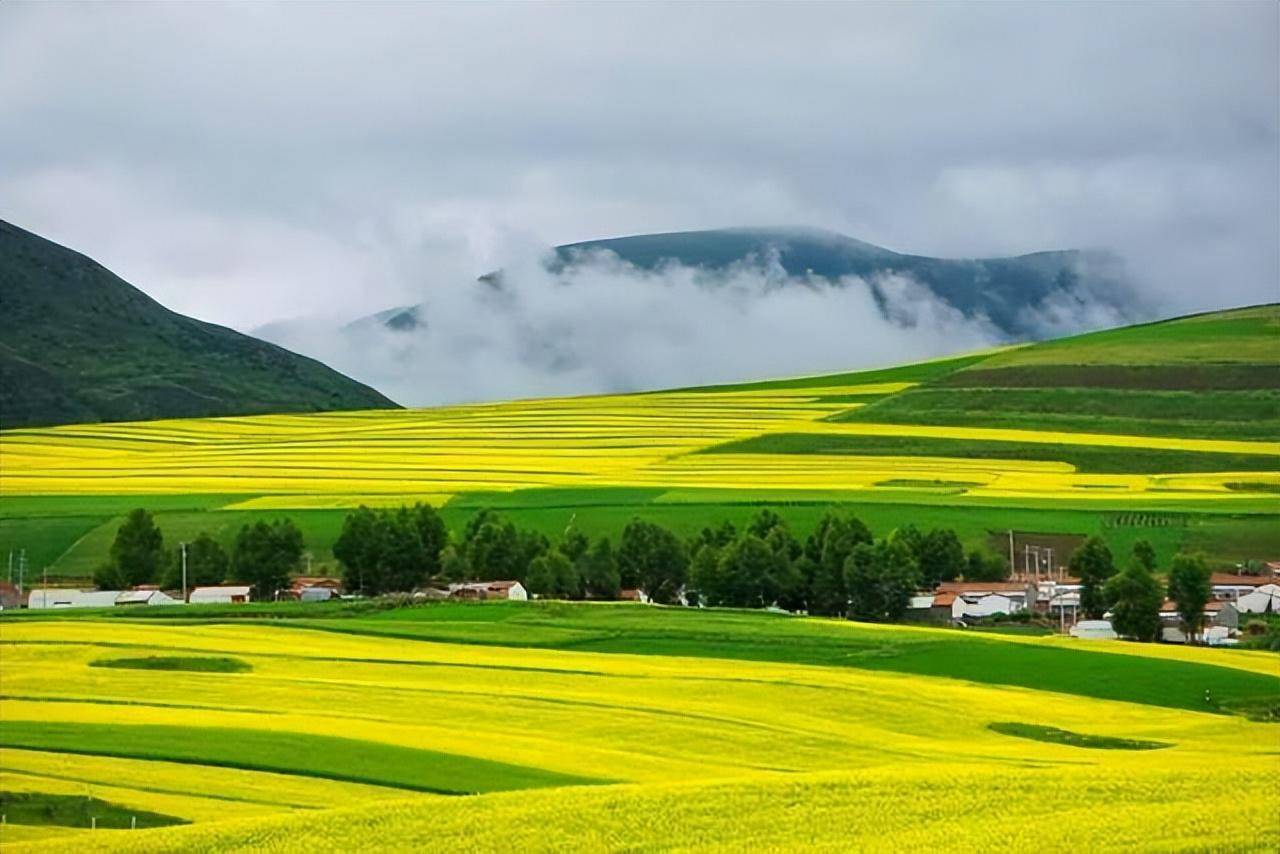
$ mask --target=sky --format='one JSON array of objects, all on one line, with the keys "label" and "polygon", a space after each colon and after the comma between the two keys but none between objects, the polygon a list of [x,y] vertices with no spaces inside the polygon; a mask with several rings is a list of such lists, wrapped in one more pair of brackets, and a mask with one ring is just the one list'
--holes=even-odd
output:
[{"label": "sky", "polygon": [[[948,318],[944,308],[908,299],[937,329],[899,324],[851,337],[847,330],[884,323],[836,293],[847,324],[827,332],[828,300],[695,299],[696,274],[677,270],[656,289],[668,302],[632,304],[617,286],[638,275],[601,262],[590,285],[615,299],[567,300],[528,263],[549,245],[624,234],[743,225],[800,225],[826,228],[904,252],[974,258],[1074,246],[1119,252],[1152,311],[1165,315],[1280,299],[1280,21],[1277,3],[447,4],[93,4],[0,2],[0,217],[88,254],[172,309],[247,332],[270,324],[293,330],[289,343],[363,377],[398,371],[381,385],[416,403],[495,395],[608,390],[666,382],[685,368],[707,380],[894,361],[991,341],[981,323]],[[323,331],[386,307],[436,302],[450,341],[337,343]],[[580,341],[568,362],[607,363],[586,371],[543,369],[527,347],[496,355],[513,331]],[[492,322],[493,307],[466,290],[476,276],[499,267],[522,269],[520,311]],[[691,337],[682,323],[632,322],[639,309],[689,322],[704,333],[669,352],[647,342]],[[466,340],[488,351],[451,372]],[[755,313],[742,335],[704,334]],[[360,353],[390,350],[395,364],[378,366]]]}]

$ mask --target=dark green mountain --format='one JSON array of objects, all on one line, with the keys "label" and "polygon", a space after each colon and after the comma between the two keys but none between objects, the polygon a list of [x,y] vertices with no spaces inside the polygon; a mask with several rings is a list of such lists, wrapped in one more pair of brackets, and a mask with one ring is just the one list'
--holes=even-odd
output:
[{"label": "dark green mountain", "polygon": [[[1052,322],[1081,308],[1106,309],[1105,317],[1136,317],[1133,300],[1120,275],[1120,260],[1107,253],[1073,250],[1047,251],[1007,258],[947,259],[899,253],[833,232],[808,228],[783,227],[779,228],[742,228],[651,234],[586,241],[556,247],[552,267],[562,269],[580,262],[595,251],[607,251],[640,269],[654,270],[669,262],[709,270],[723,270],[741,262],[775,262],[791,278],[819,277],[832,281],[861,276],[883,309],[889,313],[889,300],[882,277],[890,273],[908,276],[943,302],[970,318],[985,317],[998,331],[1011,339],[1043,338],[1046,333],[1061,334]],[[395,331],[407,331],[430,321],[423,311],[409,307],[383,312],[373,317]],[[481,277],[485,283],[501,286],[501,272]]]},{"label": "dark green mountain", "polygon": [[0,425],[5,428],[87,422],[397,407],[391,400],[311,359],[220,326],[198,321],[168,310],[91,259],[0,220],[0,316],[5,324],[0,336]]}]

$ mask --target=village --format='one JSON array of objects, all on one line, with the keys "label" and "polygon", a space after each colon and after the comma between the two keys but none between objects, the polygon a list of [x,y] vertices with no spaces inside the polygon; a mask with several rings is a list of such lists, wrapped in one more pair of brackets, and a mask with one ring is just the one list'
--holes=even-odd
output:
[{"label": "village", "polygon": [[[1109,620],[1082,619],[1080,604],[1082,581],[1067,574],[1065,566],[1040,558],[1005,581],[945,581],[912,597],[902,622],[940,626],[979,627],[1008,622],[1046,621],[1060,632],[1082,640],[1117,638]],[[105,590],[42,586],[23,593],[12,582],[0,581],[0,610],[89,609],[192,605],[221,606],[243,605],[255,601],[252,586],[240,584],[197,586],[188,591],[162,590],[158,585],[139,585],[126,590]],[[1235,645],[1244,616],[1280,614],[1280,563],[1265,563],[1265,574],[1255,575],[1215,572],[1210,576],[1211,596],[1204,609],[1203,643],[1213,646]],[[534,595],[518,580],[461,581],[417,590],[405,596],[410,602],[445,601],[527,601],[544,597]],[[279,602],[315,602],[363,598],[346,592],[340,578],[325,576],[298,576],[269,600]],[[1188,641],[1176,603],[1166,599],[1160,606],[1161,642],[1182,644]],[[621,589],[619,601],[652,604],[642,589]],[[682,595],[678,600],[681,606],[699,606]]]}]

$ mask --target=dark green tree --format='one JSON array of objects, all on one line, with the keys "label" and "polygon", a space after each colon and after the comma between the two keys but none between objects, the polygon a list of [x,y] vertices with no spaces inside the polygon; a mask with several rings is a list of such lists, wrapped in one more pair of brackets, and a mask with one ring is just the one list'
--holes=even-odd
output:
[{"label": "dark green tree", "polygon": [[950,529],[933,529],[921,539],[913,549],[905,543],[901,544],[912,552],[919,569],[922,587],[933,589],[941,582],[954,580],[966,569],[966,561],[963,547],[956,533]]},{"label": "dark green tree", "polygon": [[381,540],[383,530],[378,514],[369,507],[362,505],[344,517],[341,533],[331,549],[342,568],[343,585],[349,590],[358,591],[367,595],[382,592],[383,586],[379,566],[382,549]]},{"label": "dark green tree", "polygon": [[103,572],[103,580],[114,581],[119,587],[131,587],[137,585],[155,583],[159,576],[164,560],[163,536],[149,512],[140,508],[130,512],[119,529],[109,551],[110,572]]},{"label": "dark green tree", "polygon": [[1117,634],[1137,641],[1148,642],[1158,640],[1161,628],[1159,614],[1163,598],[1163,592],[1160,584],[1136,553],[1132,560],[1125,570],[1109,579],[1104,586],[1104,594],[1111,607],[1113,627]]},{"label": "dark green tree", "polygon": [[850,619],[873,621],[891,621],[900,619],[910,603],[910,597],[920,583],[920,574],[915,559],[907,545],[893,537],[871,544],[860,543],[847,559],[845,569],[849,600],[848,615]]},{"label": "dark green tree", "polygon": [[[527,562],[522,563],[523,556],[519,535],[514,525],[492,513],[478,526],[468,526],[467,537],[463,543],[463,552],[470,573],[480,580],[523,580],[527,569]],[[483,511],[477,518],[491,512]]]},{"label": "dark green tree", "polygon": [[253,585],[256,599],[265,600],[274,598],[276,592],[288,586],[291,574],[297,571],[301,563],[304,545],[301,533],[291,519],[285,518],[270,524],[263,521],[243,526],[237,534],[231,560],[231,574],[237,579]]},{"label": "dark green tree", "polygon": [[1189,642],[1194,642],[1200,635],[1204,620],[1204,610],[1212,595],[1211,574],[1202,556],[1179,553],[1172,559],[1168,576],[1168,596],[1176,603],[1183,630]]},{"label": "dark green tree", "polygon": [[1149,541],[1145,540],[1139,540],[1134,543],[1132,552],[1133,558],[1139,562],[1148,573],[1155,573],[1157,566],[1155,550]]},{"label": "dark green tree", "polygon": [[584,595],[591,599],[612,600],[618,597],[620,589],[620,579],[612,542],[607,537],[600,537],[578,561],[579,574],[582,579]]},{"label": "dark green tree", "polygon": [[[198,586],[217,585],[226,580],[230,565],[229,557],[221,545],[208,534],[203,532],[187,545],[187,581],[188,589]],[[182,585],[182,557],[181,547],[174,552],[162,584],[167,589],[180,589]]]},{"label": "dark green tree", "polygon": [[965,581],[1005,581],[1009,575],[1009,565],[1006,557],[984,550],[975,549],[968,552],[963,576]]},{"label": "dark green tree", "polygon": [[543,598],[575,598],[579,595],[580,585],[579,579],[573,565],[560,550],[550,549],[535,557],[530,563],[525,585],[532,592]]},{"label": "dark green tree", "polygon": [[1069,572],[1081,580],[1080,607],[1087,619],[1101,619],[1106,612],[1109,604],[1103,588],[1107,580],[1116,573],[1111,552],[1102,539],[1096,536],[1090,538],[1073,553],[1069,563]]},{"label": "dark green tree", "polygon": [[571,563],[577,563],[587,552],[591,545],[587,536],[571,525],[565,532],[561,541],[558,545],[559,551],[567,557]]},{"label": "dark green tree", "polygon": [[625,527],[621,536],[617,556],[622,587],[643,589],[654,602],[668,604],[676,601],[685,581],[689,558],[684,544],[670,530],[635,517]]}]

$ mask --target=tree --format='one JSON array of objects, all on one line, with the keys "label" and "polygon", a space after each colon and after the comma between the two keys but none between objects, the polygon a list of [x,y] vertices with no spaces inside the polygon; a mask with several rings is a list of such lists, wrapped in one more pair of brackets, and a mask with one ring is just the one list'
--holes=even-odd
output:
[{"label": "tree", "polygon": [[1155,573],[1157,565],[1155,551],[1149,541],[1145,540],[1139,540],[1134,543],[1132,551],[1133,558],[1139,562],[1148,573]]},{"label": "tree", "polygon": [[1170,564],[1168,583],[1168,596],[1176,603],[1183,630],[1186,634],[1189,642],[1193,642],[1200,634],[1204,619],[1204,610],[1212,595],[1211,574],[1202,556],[1178,553]]},{"label": "tree", "polygon": [[965,581],[1005,581],[1009,575],[1009,565],[1006,557],[987,551],[975,549],[968,553],[963,575]]},{"label": "tree", "polygon": [[132,587],[137,585],[153,583],[157,580],[164,559],[163,536],[149,512],[140,508],[130,512],[119,529],[109,551],[110,565],[102,571],[103,580],[113,581],[119,587]]},{"label": "tree", "polygon": [[484,517],[484,521],[476,527],[468,526],[468,535],[463,544],[463,551],[469,571],[480,580],[523,580],[527,564],[518,570],[521,556],[517,530],[513,524],[488,511],[482,511],[477,518]]},{"label": "tree", "polygon": [[590,547],[590,542],[587,536],[571,525],[565,532],[563,537],[558,546],[559,551],[563,554],[573,563],[577,563],[586,553]]},{"label": "tree", "polygon": [[911,595],[920,584],[920,573],[914,557],[906,545],[895,537],[872,544],[861,543],[851,553],[845,565],[849,601],[848,614],[850,619],[874,621],[892,621],[900,618],[909,606]]},{"label": "tree", "polygon": [[529,590],[545,598],[571,598],[577,596],[580,585],[573,565],[565,555],[558,550],[549,550],[534,558],[530,563],[527,575],[526,586]]},{"label": "tree", "polygon": [[1163,592],[1158,581],[1147,567],[1142,557],[1136,554],[1126,569],[1106,582],[1103,593],[1111,605],[1113,628],[1119,635],[1143,642],[1156,641],[1160,634],[1160,622],[1159,613],[1163,598]]},{"label": "tree", "polygon": [[685,547],[675,535],[665,528],[635,517],[625,526],[620,539],[617,557],[622,586],[643,589],[654,602],[668,603],[675,602],[685,581],[688,565],[688,555]]},{"label": "tree", "polygon": [[584,593],[588,598],[608,600],[617,599],[620,589],[620,581],[616,559],[611,541],[605,537],[600,537],[578,561],[579,574],[582,579]]},{"label": "tree", "polygon": [[[221,545],[208,534],[202,532],[191,542],[186,545],[187,574],[186,579],[188,587],[216,585],[226,580],[230,564],[229,557]],[[180,548],[175,551],[162,585],[169,589],[177,589],[182,587],[182,554]]]},{"label": "tree", "polygon": [[268,525],[265,521],[243,526],[237,534],[231,560],[231,570],[235,578],[253,584],[257,599],[272,599],[276,592],[288,585],[291,574],[297,571],[302,559],[304,544],[301,532],[290,519],[285,518]]},{"label": "tree", "polygon": [[950,529],[933,529],[921,539],[913,551],[915,560],[918,566],[922,585],[928,589],[933,589],[941,582],[955,580],[966,567],[964,550],[956,533]]},{"label": "tree", "polygon": [[345,584],[371,596],[394,591],[409,591],[442,574],[442,553],[447,546],[447,531],[437,511],[429,505],[419,503],[412,506],[374,510],[362,506],[345,518],[342,531],[332,549],[342,565]]},{"label": "tree", "polygon": [[378,514],[367,506],[362,505],[344,518],[342,530],[331,550],[341,565],[344,586],[349,590],[356,590],[362,593],[382,593],[382,584],[378,574],[382,530]]},{"label": "tree", "polygon": [[447,528],[438,511],[430,505],[417,502],[411,510],[412,521],[417,530],[419,545],[419,560],[421,564],[421,573],[430,578],[439,575],[441,571],[441,553],[448,543],[448,533]]},{"label": "tree", "polygon": [[1103,617],[1109,604],[1103,588],[1106,582],[1115,572],[1112,554],[1102,539],[1096,536],[1090,538],[1074,552],[1069,562],[1069,572],[1081,580],[1080,603],[1081,610],[1088,619],[1099,619]]}]

